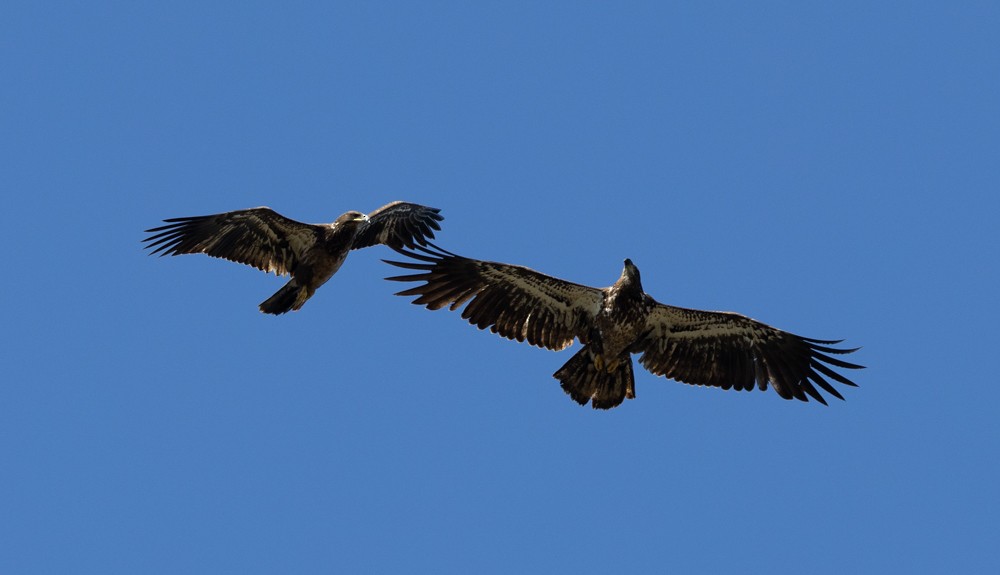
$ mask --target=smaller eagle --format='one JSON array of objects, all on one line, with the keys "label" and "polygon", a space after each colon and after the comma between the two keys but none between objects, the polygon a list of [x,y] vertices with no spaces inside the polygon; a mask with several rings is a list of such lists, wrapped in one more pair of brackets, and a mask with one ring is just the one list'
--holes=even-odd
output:
[{"label": "smaller eagle", "polygon": [[151,250],[150,254],[169,255],[201,253],[252,266],[262,271],[292,276],[289,282],[259,306],[262,312],[276,315],[300,309],[316,290],[333,276],[344,262],[350,250],[382,244],[395,248],[421,246],[440,229],[439,221],[443,220],[439,209],[396,200],[366,215],[357,211],[348,211],[329,224],[307,224],[290,219],[265,206],[211,215],[165,219],[167,225],[145,230],[152,234],[143,240]]},{"label": "smaller eagle", "polygon": [[383,261],[392,265],[421,273],[386,278],[392,281],[423,283],[395,295],[418,296],[412,303],[436,310],[447,306],[452,311],[465,304],[461,316],[480,329],[489,329],[500,336],[551,350],[562,350],[578,339],[584,346],[554,374],[567,394],[582,406],[590,402],[595,409],[610,409],[635,396],[632,354],[640,354],[639,363],[652,373],[690,384],[740,390],[765,389],[770,385],[781,398],[808,401],[809,396],[825,405],[826,401],[815,386],[840,399],[844,398],[825,378],[850,386],[857,385],[828,366],[846,369],[863,368],[831,356],[857,350],[832,347],[842,340],[820,340],[797,336],[736,313],[693,310],[659,303],[642,290],[638,268],[626,258],[620,278],[610,287],[599,289],[566,281],[520,266],[465,258],[428,243],[433,249],[421,246],[412,250],[394,249],[418,262]]}]

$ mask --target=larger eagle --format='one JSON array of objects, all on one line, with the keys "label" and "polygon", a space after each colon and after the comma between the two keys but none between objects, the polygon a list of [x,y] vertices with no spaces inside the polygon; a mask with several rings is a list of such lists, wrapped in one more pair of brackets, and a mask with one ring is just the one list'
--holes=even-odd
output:
[{"label": "larger eagle", "polygon": [[661,304],[642,291],[639,269],[626,258],[620,278],[610,287],[600,289],[569,282],[520,266],[462,257],[430,244],[434,248],[395,249],[418,262],[386,261],[393,265],[421,273],[386,278],[393,281],[423,283],[396,295],[418,297],[412,302],[433,310],[465,306],[461,316],[480,329],[487,328],[501,336],[552,350],[562,350],[578,339],[584,346],[554,374],[567,394],[578,403],[600,409],[610,409],[636,396],[631,353],[641,354],[638,362],[651,372],[685,383],[739,390],[765,389],[770,385],[781,398],[827,403],[815,386],[840,399],[844,398],[826,378],[851,386],[857,385],[828,366],[854,370],[862,367],[831,356],[857,350],[832,347],[842,340],[820,340],[797,336],[736,313],[704,311]]},{"label": "larger eagle", "polygon": [[174,218],[164,220],[167,225],[145,230],[152,234],[143,240],[151,254],[172,255],[200,253],[252,266],[263,271],[292,277],[286,284],[258,307],[263,313],[281,314],[298,309],[326,282],[339,270],[350,250],[383,244],[396,248],[422,245],[440,229],[439,221],[443,220],[439,209],[396,200],[366,215],[357,211],[348,211],[329,224],[306,224],[286,217],[267,207],[260,207],[204,216]]}]

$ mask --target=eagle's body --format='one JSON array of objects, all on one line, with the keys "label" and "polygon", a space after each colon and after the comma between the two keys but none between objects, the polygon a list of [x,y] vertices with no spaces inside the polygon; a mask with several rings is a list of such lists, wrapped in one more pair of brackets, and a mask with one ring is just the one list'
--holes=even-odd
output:
[{"label": "eagle's body", "polygon": [[621,276],[615,284],[602,290],[603,297],[601,306],[594,319],[595,331],[591,338],[598,344],[602,355],[606,356],[612,361],[628,356],[630,347],[640,337],[646,318],[656,303],[643,293],[637,270],[630,260],[625,260],[625,267]]},{"label": "eagle's body", "polygon": [[260,305],[260,309],[263,313],[276,314],[299,310],[318,288],[328,281],[339,269],[345,261],[361,225],[368,220],[361,212],[350,211],[337,218],[332,224],[315,226],[308,229],[312,236],[304,239],[298,243],[304,247],[299,255],[297,264],[289,272],[292,277],[285,286]]},{"label": "eagle's body", "polygon": [[340,269],[351,250],[381,244],[397,247],[423,245],[440,227],[438,222],[443,219],[438,209],[402,202],[393,202],[367,215],[356,211],[348,211],[329,224],[306,224],[285,217],[266,207],[235,211],[212,215],[167,219],[168,225],[146,230],[154,234],[144,239],[153,254],[168,255],[200,253],[249,265],[266,272],[292,276],[287,284],[259,306],[263,313],[278,314],[300,309],[310,297]]},{"label": "eagle's body", "polygon": [[634,377],[631,360],[631,348],[642,335],[647,317],[655,302],[643,293],[638,274],[630,260],[626,260],[622,275],[614,285],[601,290],[602,301],[593,318],[593,328],[582,341],[587,343],[555,376],[574,400],[586,405],[589,398],[595,408],[609,408],[620,404],[624,398],[635,398]]},{"label": "eagle's body", "polygon": [[631,354],[640,353],[639,363],[650,371],[685,383],[741,390],[774,388],[781,398],[807,401],[809,396],[825,405],[826,401],[813,384],[836,397],[844,399],[823,376],[850,386],[855,384],[826,365],[850,369],[862,367],[826,355],[854,352],[829,346],[840,342],[810,339],[790,334],[739,314],[686,309],[658,303],[643,291],[638,269],[627,259],[621,277],[610,287],[599,289],[561,280],[521,266],[465,258],[437,248],[418,247],[418,251],[396,250],[421,263],[388,261],[394,265],[423,273],[386,278],[395,281],[424,282],[418,286],[398,293],[404,296],[418,296],[413,303],[433,309],[465,307],[461,316],[481,329],[488,328],[501,336],[552,350],[565,349],[577,338],[584,346],[554,374],[566,392],[581,405],[591,402],[594,408],[608,409],[635,395]]}]

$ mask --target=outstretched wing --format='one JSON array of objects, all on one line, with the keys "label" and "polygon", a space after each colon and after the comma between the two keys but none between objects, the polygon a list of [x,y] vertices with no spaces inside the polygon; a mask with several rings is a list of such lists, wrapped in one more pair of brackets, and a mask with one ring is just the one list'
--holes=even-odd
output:
[{"label": "outstretched wing", "polygon": [[386,205],[368,214],[368,221],[361,226],[352,245],[352,249],[368,247],[378,244],[385,244],[395,248],[404,246],[412,249],[416,245],[427,245],[427,239],[434,239],[434,230],[441,230],[439,222],[445,219],[439,214],[440,209],[400,201],[396,201]]},{"label": "outstretched wing", "polygon": [[573,283],[545,275],[525,267],[471,259],[456,255],[430,244],[435,250],[417,246],[416,251],[395,250],[421,263],[382,260],[389,264],[423,273],[385,278],[392,281],[420,282],[424,284],[395,294],[403,296],[418,296],[413,303],[435,310],[448,306],[452,311],[466,304],[461,316],[480,329],[486,328],[506,338],[553,350],[560,350],[570,345],[575,336],[585,342],[603,299],[602,290]]},{"label": "outstretched wing", "polygon": [[807,395],[826,405],[825,400],[813,384],[839,399],[844,398],[824,377],[852,387],[857,385],[831,368],[858,369],[863,367],[832,357],[827,354],[846,354],[857,350],[830,347],[841,342],[806,338],[783,331],[736,313],[703,311],[658,304],[648,316],[645,336],[637,342],[634,351],[643,353],[638,362],[649,371],[684,383],[740,390],[766,389],[769,383],[782,398],[808,401]]},{"label": "outstretched wing", "polygon": [[273,272],[279,275],[287,274],[294,270],[302,255],[316,242],[321,226],[306,224],[287,218],[266,207],[260,207],[205,216],[174,218],[164,220],[168,225],[153,228],[145,231],[154,234],[142,240],[147,243],[146,248],[153,248],[150,254],[171,255],[201,253],[252,266],[266,272]]}]

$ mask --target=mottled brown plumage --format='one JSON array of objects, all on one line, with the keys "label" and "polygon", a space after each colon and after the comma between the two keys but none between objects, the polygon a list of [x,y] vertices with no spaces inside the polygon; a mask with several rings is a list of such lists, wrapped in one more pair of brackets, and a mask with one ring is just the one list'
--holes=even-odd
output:
[{"label": "mottled brown plumage", "polygon": [[417,261],[387,263],[420,273],[386,278],[393,281],[420,282],[418,286],[397,293],[402,296],[417,296],[413,303],[433,309],[465,307],[460,315],[474,325],[510,339],[553,350],[565,349],[577,338],[584,345],[555,375],[566,392],[578,403],[605,410],[635,396],[631,353],[641,354],[638,362],[651,372],[685,383],[739,390],[766,389],[770,384],[781,398],[808,401],[809,396],[826,405],[816,386],[838,399],[844,398],[825,378],[854,387],[854,383],[828,366],[854,370],[862,367],[830,356],[856,351],[831,347],[840,341],[817,340],[793,335],[736,313],[693,310],[661,304],[643,292],[639,271],[627,258],[620,278],[610,288],[593,288],[555,278],[521,266],[465,258],[432,245],[395,250]]},{"label": "mottled brown plumage", "polygon": [[291,280],[270,298],[259,305],[263,313],[278,314],[300,309],[316,290],[339,270],[350,250],[382,244],[397,248],[423,245],[439,229],[439,209],[398,201],[377,209],[367,216],[358,211],[350,211],[340,216],[332,224],[305,224],[286,217],[266,207],[261,207],[205,216],[165,219],[167,225],[145,230],[152,234],[143,240],[151,250],[151,254],[170,255],[201,253],[248,265],[278,275],[291,275]]}]

